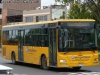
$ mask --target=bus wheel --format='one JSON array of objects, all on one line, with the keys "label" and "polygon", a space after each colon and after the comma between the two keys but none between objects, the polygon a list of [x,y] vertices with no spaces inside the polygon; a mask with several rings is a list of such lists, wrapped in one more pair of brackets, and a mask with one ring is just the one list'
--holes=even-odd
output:
[{"label": "bus wheel", "polygon": [[50,68],[47,67],[47,62],[45,54],[43,57],[42,55],[41,62],[41,67],[46,70]]},{"label": "bus wheel", "polygon": [[74,70],[80,70],[82,68],[80,67],[73,67]]},{"label": "bus wheel", "polygon": [[14,54],[13,52],[11,57],[12,59],[12,63],[15,64],[16,64],[15,52]]}]

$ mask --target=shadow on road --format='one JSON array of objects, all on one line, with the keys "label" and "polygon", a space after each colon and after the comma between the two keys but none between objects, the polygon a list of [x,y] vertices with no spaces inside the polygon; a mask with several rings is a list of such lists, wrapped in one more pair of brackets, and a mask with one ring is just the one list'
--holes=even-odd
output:
[{"label": "shadow on road", "polygon": [[[48,70],[47,71],[60,72],[92,72],[88,70],[83,70],[81,69],[77,71],[78,70],[74,70],[70,68],[51,68]],[[39,69],[43,70],[43,69],[39,67],[41,66],[31,64],[23,63],[19,63],[16,65],[21,66],[33,68]],[[5,64],[9,64],[14,65],[12,63],[7,63]]]}]

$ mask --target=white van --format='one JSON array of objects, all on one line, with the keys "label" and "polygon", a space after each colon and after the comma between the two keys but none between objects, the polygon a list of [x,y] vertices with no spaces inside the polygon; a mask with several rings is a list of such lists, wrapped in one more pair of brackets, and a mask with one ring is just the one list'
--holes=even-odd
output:
[{"label": "white van", "polygon": [[3,65],[0,65],[0,75],[13,75],[13,68],[8,67]]}]

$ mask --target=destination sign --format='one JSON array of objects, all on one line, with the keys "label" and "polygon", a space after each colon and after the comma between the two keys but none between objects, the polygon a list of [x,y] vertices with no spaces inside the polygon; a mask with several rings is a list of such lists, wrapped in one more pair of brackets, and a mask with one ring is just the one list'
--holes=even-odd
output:
[{"label": "destination sign", "polygon": [[67,23],[67,26],[90,26],[90,23]]},{"label": "destination sign", "polygon": [[64,27],[71,28],[93,28],[94,27],[94,23],[92,22],[64,22],[60,24],[62,26],[60,27],[66,28]]}]

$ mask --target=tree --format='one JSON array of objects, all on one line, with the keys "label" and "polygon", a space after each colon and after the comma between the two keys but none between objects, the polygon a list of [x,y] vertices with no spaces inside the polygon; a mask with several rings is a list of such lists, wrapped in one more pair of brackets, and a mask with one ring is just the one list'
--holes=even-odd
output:
[{"label": "tree", "polygon": [[[74,2],[74,0],[56,0],[54,1],[59,2],[67,6],[68,4]],[[66,14],[64,10],[61,17],[60,15],[60,19],[64,19],[65,18],[65,14]]]},{"label": "tree", "polygon": [[60,19],[64,19],[65,17],[65,11],[63,11],[62,14],[62,16],[60,16]]},{"label": "tree", "polygon": [[73,2],[72,7],[70,10],[67,18],[74,19],[89,19],[93,18],[93,16],[89,10],[86,6],[86,4],[85,3],[81,4],[77,2],[74,4]]},{"label": "tree", "polygon": [[[97,21],[96,22],[100,24],[100,0],[84,0],[84,1],[86,5],[84,6],[88,8],[89,11],[90,9],[92,16],[93,14],[93,18]],[[73,2],[75,0],[56,0],[54,1],[61,2],[63,4],[70,3],[72,1]],[[87,14],[87,16],[88,16],[88,15]]]},{"label": "tree", "polygon": [[91,12],[93,15],[96,21],[96,22],[100,24],[100,0],[85,0],[86,3],[88,8],[92,11]]}]

